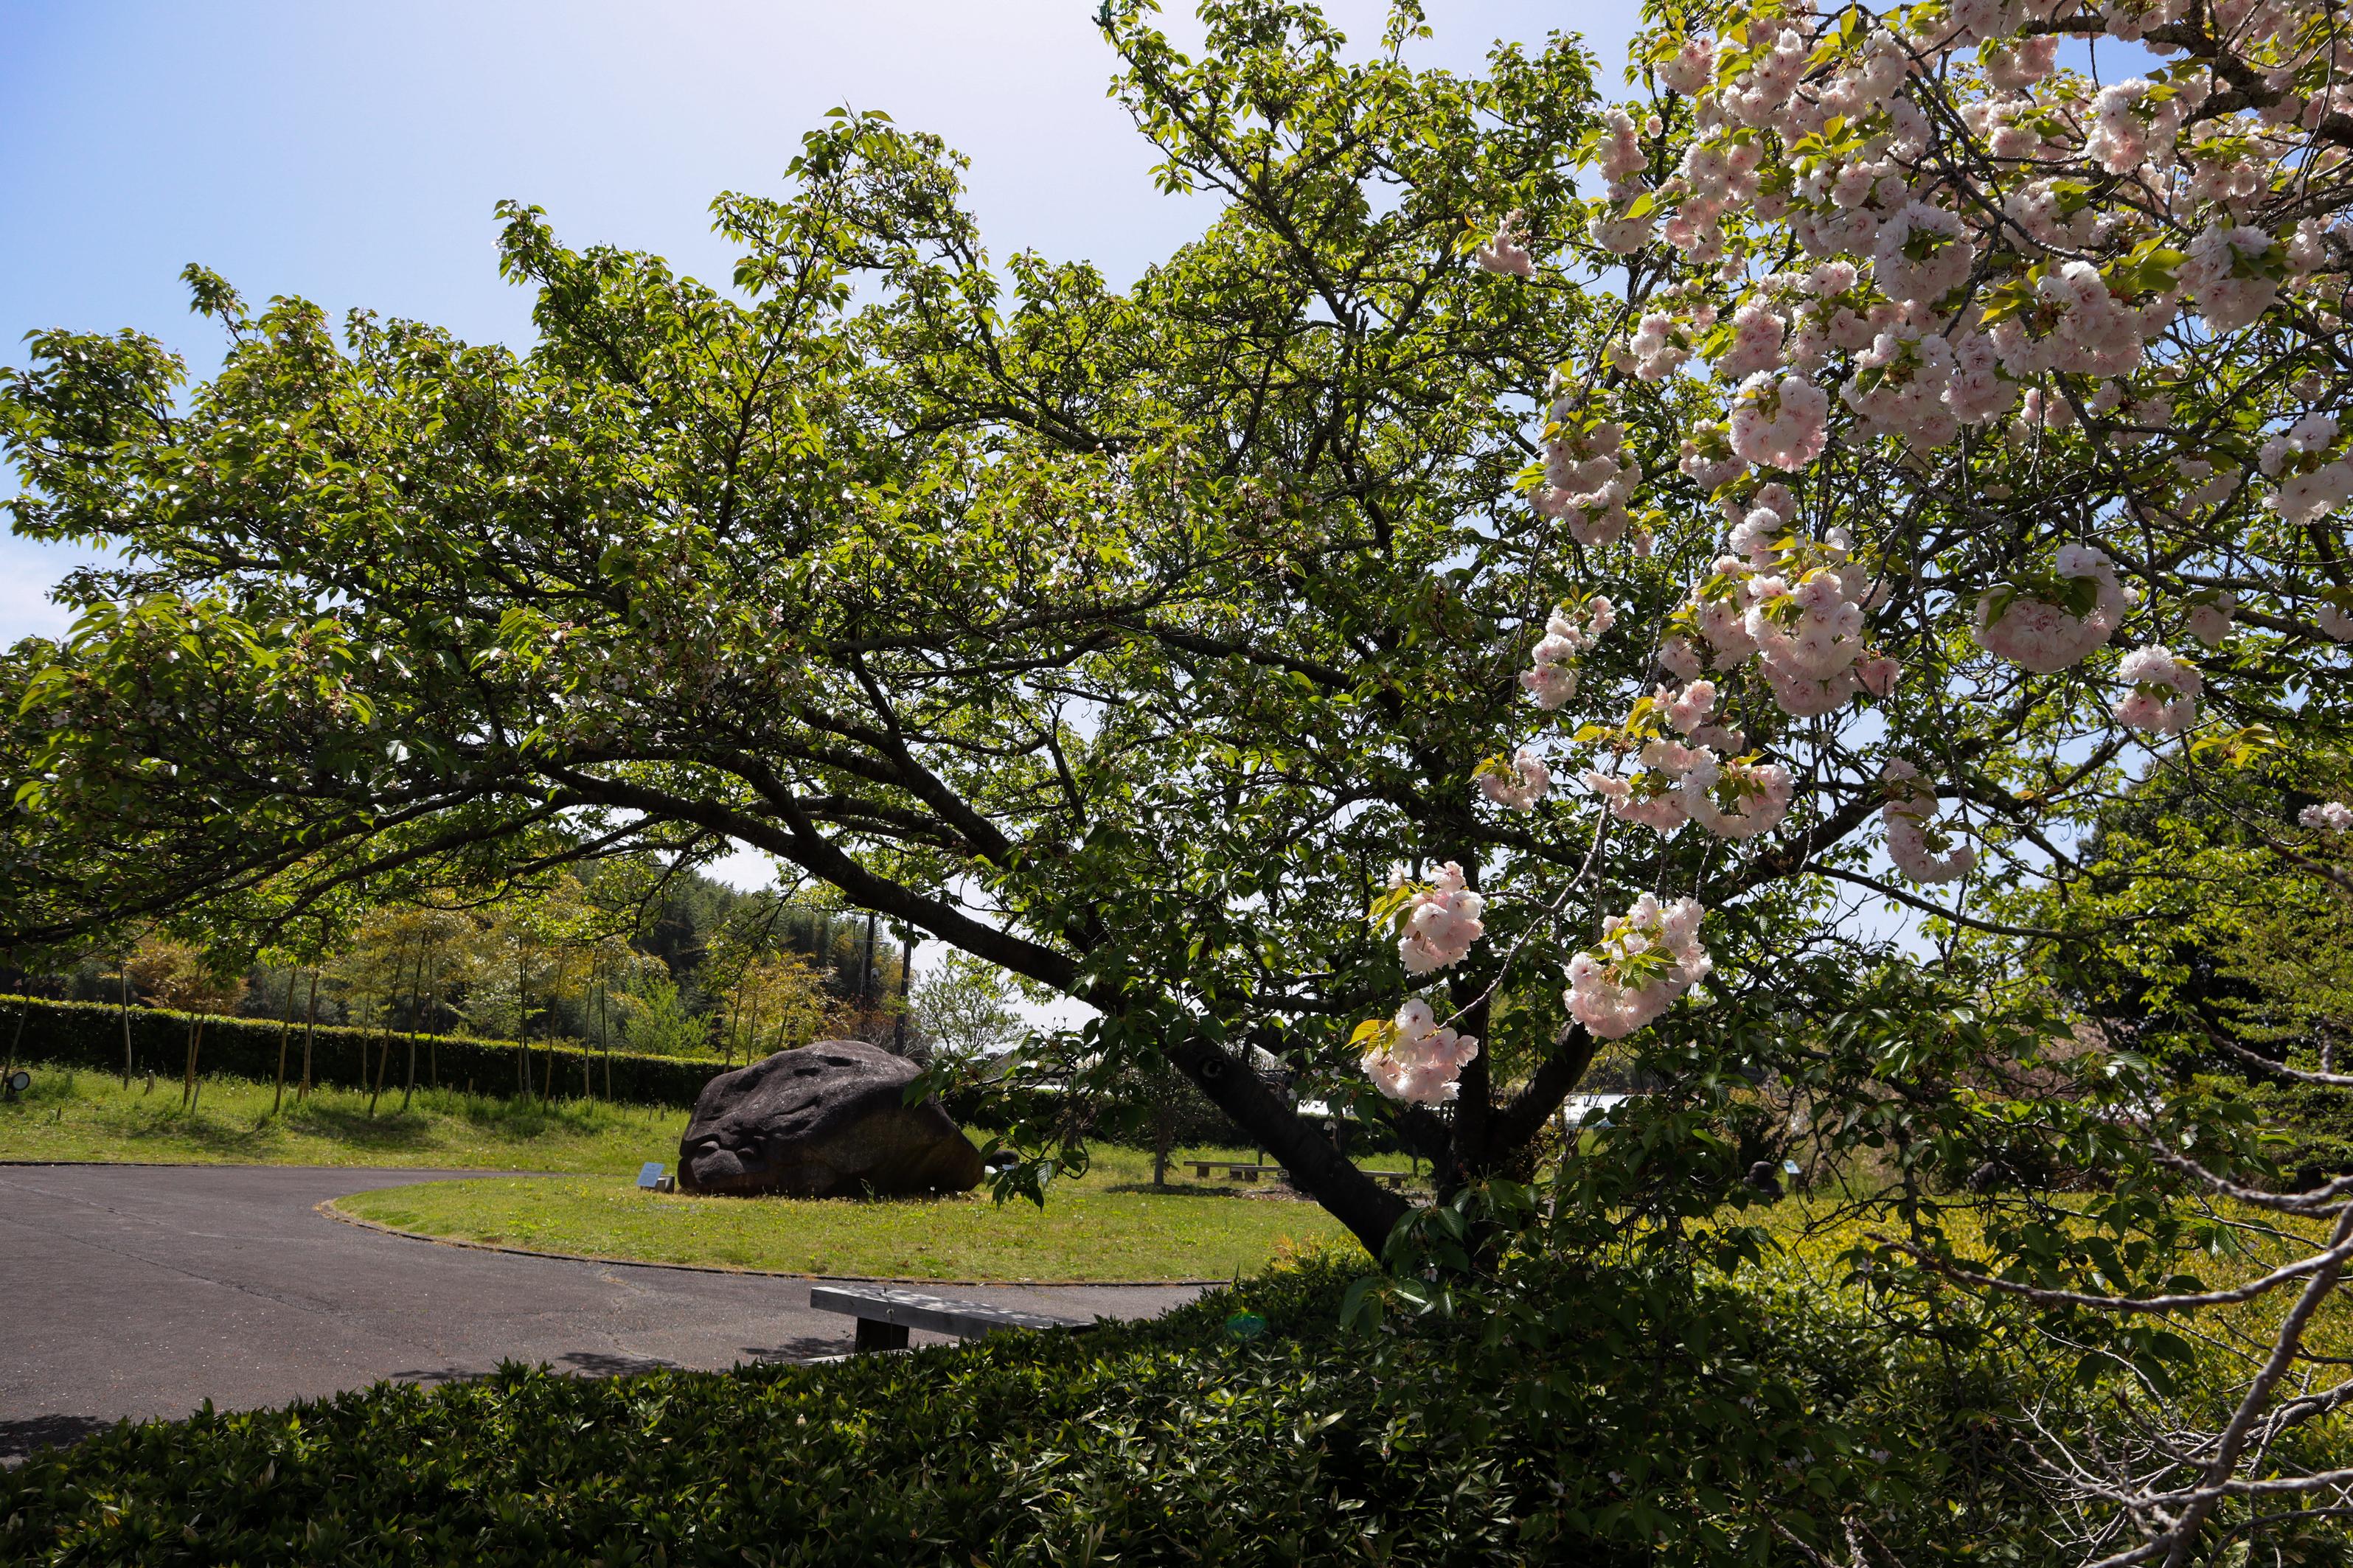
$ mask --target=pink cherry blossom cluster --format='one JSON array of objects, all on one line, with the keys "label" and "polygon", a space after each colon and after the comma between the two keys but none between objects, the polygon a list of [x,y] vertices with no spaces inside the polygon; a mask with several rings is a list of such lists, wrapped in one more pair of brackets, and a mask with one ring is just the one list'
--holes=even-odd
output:
[{"label": "pink cherry blossom cluster", "polygon": [[1437,1025],[1434,1011],[1428,1002],[1417,997],[1405,1001],[1378,1045],[1364,1053],[1360,1066],[1384,1095],[1398,1101],[1432,1106],[1450,1102],[1457,1098],[1461,1070],[1479,1054],[1479,1039]]},{"label": "pink cherry blossom cluster", "polygon": [[1532,667],[1519,675],[1520,682],[1531,694],[1538,707],[1548,711],[1559,709],[1578,689],[1575,659],[1592,647],[1615,622],[1615,610],[1609,597],[1599,595],[1579,605],[1557,605],[1546,623],[1546,634],[1532,651]]},{"label": "pink cherry blossom cluster", "polygon": [[2195,721],[2197,696],[2202,686],[2202,675],[2194,665],[2176,658],[2164,647],[2152,645],[2129,651],[2119,663],[2118,677],[2133,688],[2111,706],[2114,718],[2126,727],[2165,735],[2179,734]]},{"label": "pink cherry blossom cluster", "polygon": [[1491,238],[1474,250],[1473,258],[1478,266],[1490,272],[1526,278],[1533,274],[1533,258],[1525,247],[1525,213],[1515,209],[1504,218]]},{"label": "pink cherry blossom cluster", "polygon": [[1694,820],[1712,835],[1729,840],[1745,840],[1772,830],[1784,819],[1794,799],[1795,779],[1788,769],[1781,764],[1732,757],[1722,763],[1713,783],[1704,787],[1686,787],[1684,803]]},{"label": "pink cherry blossom cluster", "polygon": [[2208,647],[2217,647],[2229,638],[2232,628],[2232,617],[2236,605],[2236,596],[2228,591],[2210,592],[2207,595],[2192,602],[2188,610],[2185,628],[2191,637]]},{"label": "pink cherry blossom cluster", "polygon": [[2134,600],[2118,580],[2112,561],[2096,547],[2077,543],[2061,547],[2054,565],[2058,577],[2089,582],[2093,586],[2093,605],[2082,615],[2020,587],[1988,590],[1978,600],[1974,637],[1988,651],[2038,674],[2052,674],[2079,663],[2110,639]]},{"label": "pink cherry blossom cluster", "polygon": [[1704,643],[1719,668],[1731,668],[1754,657],[1778,706],[1796,718],[1829,712],[1863,690],[1885,698],[1899,673],[1895,662],[1873,653],[1866,639],[1868,609],[1884,597],[1884,587],[1851,554],[1852,541],[1837,527],[1823,540],[1810,539],[1789,526],[1797,506],[1787,487],[1772,482],[1759,488],[1728,537],[1732,553],[1717,558],[1706,590],[1694,594],[1663,637],[1658,656],[1662,665],[1688,679],[1702,669]]},{"label": "pink cherry blossom cluster", "polygon": [[1616,818],[1670,836],[1694,819],[1708,831],[1726,839],[1746,839],[1771,830],[1784,818],[1794,796],[1794,776],[1781,764],[1737,755],[1746,743],[1741,731],[1714,721],[1718,689],[1713,681],[1696,678],[1680,688],[1662,685],[1630,719],[1620,731],[1635,742],[1640,769],[1629,777],[1588,770],[1581,778]]},{"label": "pink cherry blossom cluster", "polygon": [[1704,787],[1714,781],[1719,763],[1712,751],[1657,738],[1642,744],[1638,754],[1643,766],[1629,778],[1589,770],[1581,779],[1602,801],[1615,818],[1666,835],[1676,833],[1690,818],[1684,793],[1691,786]]},{"label": "pink cherry blossom cluster", "polygon": [[2342,833],[2353,828],[2353,807],[2343,803],[2331,801],[2305,807],[2299,815],[2299,823],[2307,829],[2334,833]]},{"label": "pink cherry blossom cluster", "polygon": [[2267,438],[2258,452],[2258,467],[2266,477],[2279,481],[2271,503],[2284,520],[2292,523],[2309,522],[2340,508],[2353,493],[2353,453],[2337,454],[2339,422],[2333,414],[2314,411],[2302,416],[2285,431]]},{"label": "pink cherry blossom cluster", "polygon": [[1900,757],[1887,761],[1881,775],[1887,796],[1881,814],[1890,858],[1899,870],[1916,882],[1931,885],[1958,879],[1974,867],[1978,857],[1974,846],[1955,842],[1949,832],[1936,826],[1937,792],[1921,777],[1915,765]]},{"label": "pink cherry blossom cluster", "polygon": [[[1632,521],[1626,505],[1643,479],[1642,469],[1625,442],[1622,425],[1588,413],[1578,388],[1567,387],[1555,400],[1545,451],[1544,482],[1532,499],[1538,513],[1564,521],[1574,539],[1589,548],[1609,545],[1625,536]],[[1647,535],[1636,538],[1637,552],[1647,552]]]},{"label": "pink cherry blossom cluster", "polygon": [[[1468,889],[1461,864],[1450,860],[1437,870],[1430,886],[1415,893],[1406,906],[1398,949],[1407,973],[1423,975],[1461,961],[1485,931],[1480,917],[1485,909],[1482,895]],[[1408,885],[1401,872],[1392,880],[1391,889],[1401,889]]]},{"label": "pink cherry blossom cluster", "polygon": [[1757,372],[1741,384],[1730,415],[1731,450],[1745,462],[1789,470],[1800,468],[1820,455],[1828,439],[1829,396],[1818,384],[1795,373],[1777,378],[1771,372]]},{"label": "pink cherry blossom cluster", "polygon": [[1478,787],[1488,799],[1518,811],[1532,811],[1538,801],[1549,793],[1552,781],[1547,764],[1525,748],[1520,748],[1507,764],[1499,759],[1482,766],[1477,775]]},{"label": "pink cherry blossom cluster", "polygon": [[1655,232],[1655,220],[1646,214],[1636,215],[1629,208],[1648,188],[1641,177],[1649,166],[1649,156],[1640,144],[1639,132],[1645,129],[1655,134],[1661,127],[1655,120],[1641,129],[1623,110],[1612,110],[1607,118],[1598,159],[1600,171],[1610,183],[1607,203],[1597,208],[1588,224],[1588,235],[1600,248],[1619,256],[1631,255],[1650,243]]},{"label": "pink cherry blossom cluster", "polygon": [[1656,896],[1646,892],[1622,915],[1607,919],[1599,943],[1571,958],[1565,1000],[1573,1018],[1593,1035],[1603,1039],[1622,1038],[1653,1021],[1712,970],[1712,962],[1698,938],[1704,908],[1687,896],[1663,907]]}]

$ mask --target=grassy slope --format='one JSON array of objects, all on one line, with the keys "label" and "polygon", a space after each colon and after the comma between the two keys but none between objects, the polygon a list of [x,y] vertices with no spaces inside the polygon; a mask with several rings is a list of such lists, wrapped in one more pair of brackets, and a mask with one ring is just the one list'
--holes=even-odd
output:
[{"label": "grassy slope", "polygon": [[273,1086],[227,1079],[205,1079],[194,1115],[182,1110],[179,1082],[134,1079],[127,1091],[114,1077],[80,1070],[35,1067],[32,1090],[17,1102],[0,1101],[0,1159],[245,1163],[602,1172],[630,1170],[648,1159],[674,1160],[684,1111],[575,1101],[549,1105],[442,1090],[419,1090],[405,1113],[397,1090],[386,1092],[371,1118],[366,1093],[322,1089],[300,1102],[290,1090],[281,1114],[272,1117]]},{"label": "grassy slope", "polygon": [[868,1203],[685,1196],[642,1193],[618,1180],[474,1180],[385,1190],[342,1200],[343,1210],[376,1222],[432,1235],[547,1249],[659,1261],[752,1267],[808,1273],[941,1279],[1130,1279],[1225,1278],[1256,1271],[1286,1246],[1348,1242],[1337,1222],[1314,1204],[1181,1183],[1162,1194],[1149,1188],[1149,1158],[1124,1150],[1101,1150],[1089,1177],[1055,1184],[1043,1209],[1025,1202],[997,1205],[986,1194]]},{"label": "grassy slope", "polygon": [[[0,1160],[280,1163],[634,1173],[645,1160],[674,1162],[688,1114],[682,1110],[559,1100],[554,1104],[421,1089],[405,1113],[397,1089],[386,1091],[371,1117],[366,1093],[321,1089],[301,1101],[290,1089],[281,1113],[272,1117],[273,1086],[228,1078],[204,1078],[195,1114],[183,1111],[178,1080],[134,1079],[127,1090],[110,1074],[33,1064],[34,1088],[19,1100],[0,1100]],[[1148,1180],[1149,1156],[1106,1147],[1097,1152],[1098,1167],[1119,1172],[1118,1180]],[[1249,1150],[1187,1147],[1176,1156],[1247,1162],[1255,1157]],[[1405,1156],[1388,1153],[1358,1161],[1370,1169],[1404,1169]],[[1236,1184],[1220,1176],[1208,1184],[1220,1190]]]}]

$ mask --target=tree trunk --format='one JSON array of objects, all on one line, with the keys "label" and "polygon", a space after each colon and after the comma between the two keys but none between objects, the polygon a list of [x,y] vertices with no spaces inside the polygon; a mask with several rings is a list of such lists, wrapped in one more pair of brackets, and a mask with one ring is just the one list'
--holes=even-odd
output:
[{"label": "tree trunk", "polygon": [[1165,1113],[1155,1118],[1155,1131],[1154,1172],[1153,1182],[1155,1188],[1165,1188],[1175,1131],[1175,1121],[1173,1117]]},{"label": "tree trunk", "polygon": [[123,1035],[124,1057],[123,1087],[128,1089],[133,1074],[132,1044],[128,993],[129,985],[127,968],[129,956],[127,952],[122,958],[120,975],[121,1019]]},{"label": "tree trunk", "polygon": [[424,966],[424,940],[420,932],[417,955],[412,966],[411,991],[412,1011],[403,1100],[401,1110],[405,1115],[410,1108],[416,1085],[418,1036],[418,1014],[422,1005],[420,994]]},{"label": "tree trunk", "polygon": [[197,1014],[189,1049],[187,1087],[189,1092],[187,1109],[193,1116],[200,1100],[201,1089],[198,1068],[202,1037],[207,1016],[203,1014]]},{"label": "tree trunk", "polygon": [[527,976],[525,952],[522,943],[517,940],[517,981],[518,1010],[516,1034],[518,1045],[519,1095],[525,1100],[531,1098],[527,1040],[528,1034]]},{"label": "tree trunk", "polygon": [[902,971],[898,1011],[894,1026],[894,1044],[899,1053],[904,1055],[906,1044],[906,1026],[911,985],[913,937],[909,935],[902,938]]},{"label": "tree trunk", "polygon": [[272,1116],[278,1115],[281,1110],[290,1042],[290,1027],[294,1004],[293,989],[294,976],[290,973],[287,978],[287,995],[281,1025],[280,1048],[278,1058]]},{"label": "tree trunk", "polygon": [[1384,1188],[1340,1155],[1321,1133],[1303,1121],[1249,1066],[1209,1040],[1194,1036],[1169,1044],[1165,1053],[1205,1094],[1289,1171],[1292,1183],[1345,1224],[1375,1258],[1380,1257],[1394,1228],[1411,1210],[1404,1195]]},{"label": "tree trunk", "polygon": [[306,1100],[312,1088],[313,1047],[315,1037],[316,1009],[319,978],[319,969],[312,965],[307,1006],[305,1047],[301,1084],[297,1100]]},{"label": "tree trunk", "polygon": [[[367,1113],[372,1120],[375,1114],[388,1068],[389,1051],[393,1039],[390,1014],[390,1000],[387,996],[383,1016],[379,1021],[381,1042],[379,1058],[374,1077]],[[363,1045],[362,1063],[364,1075],[367,1072]]]},{"label": "tree trunk", "polygon": [[191,1014],[188,1023],[184,1076],[183,1112],[190,1110],[194,1092],[195,1081],[197,1024],[195,1016]]},{"label": "tree trunk", "polygon": [[[431,1087],[438,1090],[438,1028],[427,1037],[428,1076]],[[437,962],[427,988],[430,994],[429,1005],[438,1026],[438,965]]]}]

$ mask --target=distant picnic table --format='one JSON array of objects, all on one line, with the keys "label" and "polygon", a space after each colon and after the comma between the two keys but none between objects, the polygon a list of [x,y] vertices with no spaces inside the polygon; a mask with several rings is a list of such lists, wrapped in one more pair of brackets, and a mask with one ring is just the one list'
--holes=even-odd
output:
[{"label": "distant picnic table", "polygon": [[[1199,1179],[1208,1180],[1213,1171],[1226,1171],[1228,1179],[1256,1183],[1263,1173],[1271,1173],[1275,1180],[1288,1182],[1288,1169],[1279,1165],[1258,1163],[1226,1162],[1207,1160],[1184,1161]],[[1399,1187],[1410,1177],[1406,1172],[1367,1170],[1362,1173],[1393,1188]]]}]

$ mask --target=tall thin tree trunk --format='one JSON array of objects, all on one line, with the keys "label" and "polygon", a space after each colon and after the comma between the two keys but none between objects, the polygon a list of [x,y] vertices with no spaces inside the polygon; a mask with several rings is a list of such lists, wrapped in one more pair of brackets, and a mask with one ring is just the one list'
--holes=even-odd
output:
[{"label": "tall thin tree trunk", "polygon": [[[378,1061],[375,1074],[368,1110],[371,1119],[375,1116],[388,1068],[389,1053],[393,1039],[391,1011],[391,996],[388,992],[384,1004],[384,1011],[379,1022],[381,1043]],[[364,1076],[366,1071],[364,1046],[362,1061]]]},{"label": "tall thin tree trunk", "polygon": [[183,1111],[190,1110],[194,1092],[196,1048],[197,1015],[190,1014],[188,1023],[184,1079]]},{"label": "tall thin tree trunk", "polygon": [[437,1026],[427,1037],[428,1072],[431,1087],[438,1090],[438,962],[433,967],[428,984],[429,1003]]},{"label": "tall thin tree trunk", "polygon": [[186,1090],[185,1108],[192,1116],[197,1109],[201,1090],[198,1068],[202,1037],[208,1015],[198,1013],[195,1017],[189,1046],[185,1087]]},{"label": "tall thin tree trunk", "polygon": [[528,1060],[528,1018],[526,963],[523,946],[518,939],[517,951],[518,1011],[516,1035],[517,1038],[518,1089],[521,1097],[527,1100],[532,1096]]},{"label": "tall thin tree trunk", "polygon": [[305,1043],[301,1084],[297,1100],[306,1100],[312,1088],[313,1047],[315,1035],[319,970],[314,964],[311,969],[307,1008]]},{"label": "tall thin tree trunk", "polygon": [[120,978],[121,1016],[124,1047],[123,1087],[128,1090],[133,1072],[132,1029],[130,1021],[128,969],[129,954],[125,953],[121,960]]},{"label": "tall thin tree trunk", "polygon": [[418,1012],[422,1005],[420,993],[424,966],[424,938],[420,931],[416,959],[412,965],[411,983],[412,1016],[408,1038],[406,1070],[401,1110],[405,1115],[410,1107],[416,1084],[418,1027]]},{"label": "tall thin tree trunk", "polygon": [[21,1046],[26,1022],[29,1013],[29,1000],[20,1003],[6,1062],[7,1070],[13,1071]]},{"label": "tall thin tree trunk", "polygon": [[865,937],[860,993],[860,1027],[871,1028],[871,1014],[875,1004],[874,968],[876,940],[876,916],[870,911]]},{"label": "tall thin tree trunk", "polygon": [[288,973],[286,1001],[281,1025],[280,1048],[278,1059],[272,1116],[278,1115],[281,1110],[290,1043],[290,1027],[294,1006],[293,986],[295,983],[295,974]]},{"label": "tall thin tree trunk", "polygon": [[903,1054],[906,1042],[906,1026],[911,987],[913,936],[902,937],[902,969],[898,1013],[894,1026],[894,1046]]}]

